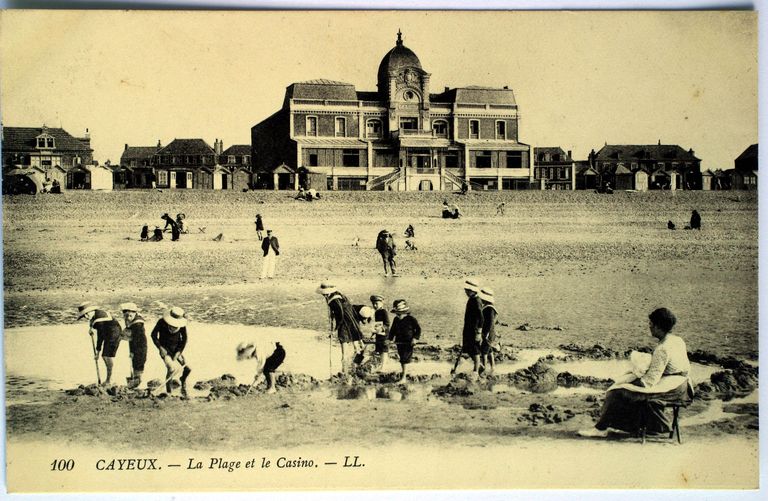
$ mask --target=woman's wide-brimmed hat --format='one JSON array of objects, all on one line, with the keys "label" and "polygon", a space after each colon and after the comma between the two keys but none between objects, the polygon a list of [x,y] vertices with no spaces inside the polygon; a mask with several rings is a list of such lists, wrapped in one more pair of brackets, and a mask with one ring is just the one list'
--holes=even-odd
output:
[{"label": "woman's wide-brimmed hat", "polygon": [[330,283],[328,282],[322,282],[318,288],[316,289],[316,293],[324,295],[328,295],[332,293],[337,291],[336,287]]},{"label": "woman's wide-brimmed hat", "polygon": [[480,292],[480,286],[479,281],[473,278],[470,278],[465,280],[464,285],[464,289],[469,290],[476,292]]},{"label": "woman's wide-brimmed hat", "polygon": [[78,319],[80,319],[88,313],[97,310],[98,308],[96,305],[90,302],[85,302],[78,306]]},{"label": "woman's wide-brimmed hat", "polygon": [[391,311],[393,313],[409,313],[410,309],[407,303],[404,299],[398,299],[393,302],[393,307]]},{"label": "woman's wide-brimmed hat", "polygon": [[128,302],[120,304],[120,310],[124,312],[128,311],[133,312],[138,312],[139,310],[138,306],[135,303],[131,302]]},{"label": "woman's wide-brimmed hat", "polygon": [[170,326],[179,328],[187,326],[187,320],[185,316],[185,312],[182,308],[178,307],[172,307],[164,314],[163,319]]},{"label": "woman's wide-brimmed hat", "polygon": [[480,299],[486,302],[493,303],[494,303],[494,294],[492,289],[488,288],[482,288],[479,293],[479,295]]}]

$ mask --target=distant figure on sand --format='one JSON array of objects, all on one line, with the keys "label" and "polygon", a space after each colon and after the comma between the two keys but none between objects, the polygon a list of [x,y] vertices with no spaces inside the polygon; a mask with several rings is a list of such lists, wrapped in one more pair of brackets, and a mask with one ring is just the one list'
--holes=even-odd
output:
[{"label": "distant figure on sand", "polygon": [[393,302],[393,307],[391,311],[397,317],[393,320],[389,335],[389,339],[395,341],[401,366],[401,371],[400,382],[404,382],[406,378],[407,368],[412,361],[413,349],[414,345],[421,335],[421,328],[416,318],[410,315],[410,310],[405,300],[400,299]]},{"label": "distant figure on sand", "polygon": [[89,320],[89,332],[96,333],[96,343],[94,353],[94,358],[97,362],[100,352],[107,370],[106,378],[103,384],[110,385],[115,357],[120,344],[121,328],[119,323],[107,312],[90,303],[83,303],[78,308],[79,315],[78,319],[85,318]]},{"label": "distant figure on sand", "polygon": [[418,250],[418,249],[414,241],[410,239],[406,239],[405,242],[405,246],[406,250],[414,250],[412,251]]},{"label": "distant figure on sand", "polygon": [[182,397],[186,398],[187,394],[186,381],[191,371],[187,365],[183,352],[187,344],[187,320],[185,311],[179,307],[172,307],[157,322],[151,334],[152,341],[157,348],[167,370],[166,375],[166,391],[170,395],[173,387],[172,379],[178,372],[179,368],[184,368],[180,377]]},{"label": "distant figure on sand", "polygon": [[189,226],[187,222],[186,221],[186,215],[183,213],[179,213],[176,217],[176,222],[180,232],[185,234],[189,233]]},{"label": "distant figure on sand", "polygon": [[397,276],[395,268],[396,264],[394,259],[396,254],[396,246],[392,234],[385,229],[380,231],[377,237],[375,247],[382,257],[384,268],[384,275],[388,276],[388,265],[393,277]]},{"label": "distant figure on sand", "polygon": [[180,234],[179,227],[176,221],[168,215],[168,212],[162,215],[162,219],[166,222],[165,226],[163,230],[164,231],[170,226],[172,234],[172,241],[178,241]]},{"label": "distant figure on sand", "polygon": [[271,279],[274,278],[276,262],[276,257],[280,255],[278,238],[272,235],[272,230],[267,230],[266,236],[262,241],[263,261],[261,277],[262,279],[267,278]]},{"label": "distant figure on sand", "polygon": [[461,216],[460,211],[457,205],[453,204],[449,206],[447,201],[443,201],[442,212],[442,218],[457,219]]},{"label": "distant figure on sand", "polygon": [[140,240],[143,241],[148,241],[149,237],[149,233],[148,226],[146,223],[142,228],[140,235]]},{"label": "distant figure on sand", "polygon": [[497,204],[496,213],[496,215],[501,215],[503,216],[505,212],[505,202],[501,202],[498,206]]},{"label": "distant figure on sand", "polygon": [[415,232],[414,228],[412,224],[409,224],[404,233],[405,238],[414,238],[415,236]]},{"label": "distant figure on sand", "polygon": [[469,185],[466,181],[462,181],[461,192],[462,195],[466,195],[466,194],[469,190]]},{"label": "distant figure on sand", "polygon": [[482,305],[480,298],[478,296],[480,289],[479,283],[473,279],[467,279],[464,284],[464,290],[468,300],[465,308],[464,323],[462,333],[462,347],[451,372],[452,375],[455,374],[464,354],[468,355],[473,361],[473,377],[477,377],[479,373],[479,367],[481,348],[483,320]]},{"label": "distant figure on sand", "polygon": [[144,369],[147,356],[147,340],[143,318],[139,313],[136,303],[129,302],[120,305],[124,318],[126,327],[122,335],[128,340],[132,367],[132,375],[128,379],[128,388],[135,388],[139,386]]},{"label": "distant figure on sand", "polygon": [[255,223],[258,240],[261,241],[263,238],[262,232],[264,231],[264,226],[263,222],[262,217],[260,214],[256,214],[255,219]]},{"label": "distant figure on sand", "polygon": [[348,367],[346,348],[348,344],[352,343],[363,338],[358,322],[356,313],[350,301],[330,283],[324,281],[315,292],[324,296],[329,309],[329,319],[331,331],[336,331],[341,348],[341,358],[342,372],[346,372]]},{"label": "distant figure on sand", "polygon": [[158,227],[160,226],[155,226],[155,228],[153,231],[153,235],[150,239],[150,241],[159,241],[163,240],[163,231]]},{"label": "distant figure on sand", "polygon": [[665,412],[666,404],[670,402],[689,402],[693,395],[693,388],[689,376],[690,364],[684,339],[670,333],[676,322],[676,316],[666,308],[659,308],[650,313],[648,326],[651,335],[658,340],[658,344],[650,357],[645,353],[633,352],[630,357],[633,364],[633,371],[620,378],[608,389],[598,421],[594,428],[578,431],[579,435],[590,437],[607,437],[609,428],[636,433],[642,428],[651,433],[669,433],[671,428],[671,419]]},{"label": "distant figure on sand", "polygon": [[701,217],[697,211],[698,210],[693,210],[692,213],[690,221],[690,228],[700,230],[701,228]]},{"label": "distant figure on sand", "polygon": [[670,219],[667,224],[668,229],[671,230],[675,230],[676,228],[676,226]]}]

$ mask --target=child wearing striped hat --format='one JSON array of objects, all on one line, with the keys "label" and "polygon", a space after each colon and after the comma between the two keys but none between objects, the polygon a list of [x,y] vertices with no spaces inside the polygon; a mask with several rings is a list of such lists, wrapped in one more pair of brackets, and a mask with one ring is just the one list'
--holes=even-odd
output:
[{"label": "child wearing striped hat", "polygon": [[468,355],[473,361],[473,368],[472,377],[476,379],[479,374],[480,356],[481,352],[480,347],[482,340],[482,331],[483,321],[482,304],[478,294],[480,290],[480,286],[478,281],[474,279],[467,279],[464,283],[464,290],[468,300],[465,308],[464,323],[462,333],[462,347],[451,372],[452,376],[455,374],[464,354]]}]

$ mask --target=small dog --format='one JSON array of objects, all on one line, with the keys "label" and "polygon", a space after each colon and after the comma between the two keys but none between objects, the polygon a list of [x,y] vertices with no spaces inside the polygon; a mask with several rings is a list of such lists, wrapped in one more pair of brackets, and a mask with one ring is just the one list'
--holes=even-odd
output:
[{"label": "small dog", "polygon": [[355,236],[352,241],[351,247],[359,247],[359,237]]},{"label": "small dog", "polygon": [[405,242],[405,246],[406,250],[411,250],[415,251],[418,250],[418,249],[414,242],[410,239],[406,239]]}]

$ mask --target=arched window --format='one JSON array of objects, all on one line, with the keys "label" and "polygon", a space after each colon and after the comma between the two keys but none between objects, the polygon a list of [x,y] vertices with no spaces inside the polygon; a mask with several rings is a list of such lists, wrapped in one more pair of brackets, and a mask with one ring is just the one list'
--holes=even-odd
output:
[{"label": "arched window", "polygon": [[380,138],[382,135],[382,124],[381,120],[377,119],[368,119],[366,123],[366,137],[371,138]]}]

